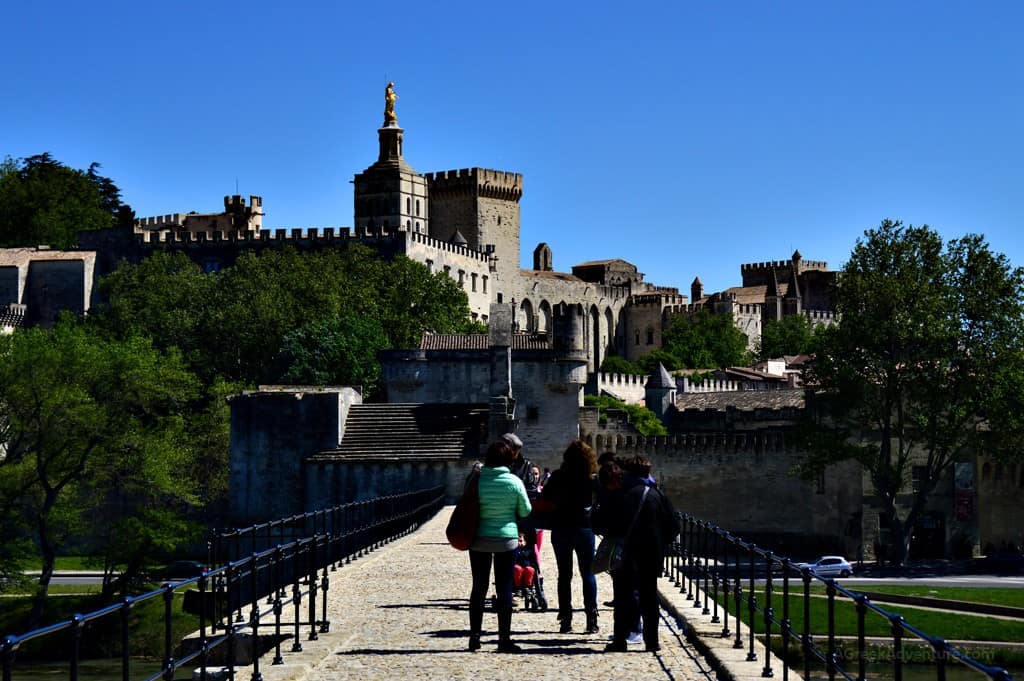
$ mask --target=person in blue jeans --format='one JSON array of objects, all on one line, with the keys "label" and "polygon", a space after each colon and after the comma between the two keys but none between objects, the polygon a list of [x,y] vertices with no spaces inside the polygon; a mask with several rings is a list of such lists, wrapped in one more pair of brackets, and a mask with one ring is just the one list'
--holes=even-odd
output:
[{"label": "person in blue jeans", "polygon": [[599,632],[598,621],[596,580],[592,568],[595,546],[595,536],[590,524],[590,513],[595,493],[596,456],[592,448],[580,440],[573,440],[563,453],[563,461],[559,469],[553,472],[541,494],[541,499],[549,504],[552,513],[551,544],[555,554],[557,570],[558,616],[561,633],[571,633],[573,616],[572,597],[573,559],[574,553],[581,578],[586,622],[585,633],[591,634]]}]

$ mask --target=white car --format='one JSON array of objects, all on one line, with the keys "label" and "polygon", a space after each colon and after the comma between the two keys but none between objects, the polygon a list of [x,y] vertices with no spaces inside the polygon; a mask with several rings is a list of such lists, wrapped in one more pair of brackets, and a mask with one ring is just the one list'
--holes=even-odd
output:
[{"label": "white car", "polygon": [[810,563],[797,563],[796,566],[799,569],[807,568],[810,572],[817,576],[824,577],[838,577],[845,578],[851,576],[853,571],[852,565],[843,557],[839,556],[823,556]]}]

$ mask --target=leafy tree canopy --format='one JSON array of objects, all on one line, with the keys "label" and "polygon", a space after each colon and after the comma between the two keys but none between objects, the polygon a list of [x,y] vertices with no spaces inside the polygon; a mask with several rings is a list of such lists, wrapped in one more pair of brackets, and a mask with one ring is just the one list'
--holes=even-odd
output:
[{"label": "leafy tree canopy", "polygon": [[617,373],[635,375],[643,375],[644,373],[640,367],[624,358],[614,355],[608,355],[602,362],[600,371],[607,373]]},{"label": "leafy tree canopy", "polygon": [[[820,349],[807,377],[809,384],[817,386],[813,424],[808,430],[810,453],[801,469],[809,474],[839,460],[855,460],[867,471],[892,529],[891,556],[899,562],[906,558],[910,534],[932,491],[959,458],[972,451],[1003,457],[1018,450],[1024,433],[1019,386],[1024,378],[1024,269],[1011,266],[1004,255],[993,252],[981,236],[969,235],[945,244],[934,230],[886,220],[858,241],[836,287],[834,299],[840,322],[822,332]],[[908,508],[899,497],[911,492],[911,477],[916,488]]]},{"label": "leafy tree canopy", "polygon": [[129,223],[135,218],[129,206],[121,202],[120,191],[112,180],[99,174],[99,164],[93,162],[86,171],[71,168],[53,159],[49,152],[17,160],[7,157],[0,166],[0,247],[30,247],[45,244],[57,248],[76,247],[78,231],[99,229]]},{"label": "leafy tree canopy", "polygon": [[91,313],[92,321],[116,338],[138,333],[152,337],[159,348],[178,347],[196,372],[209,383],[216,378],[250,384],[299,380],[314,383],[326,382],[372,387],[378,384],[380,372],[376,354],[380,349],[416,347],[424,330],[451,333],[473,330],[466,293],[444,273],[431,273],[422,265],[402,256],[386,262],[364,247],[354,246],[344,250],[302,254],[292,249],[244,255],[233,266],[208,276],[182,254],[156,254],[140,264],[121,267],[101,285],[110,302]]},{"label": "leafy tree canopy", "polygon": [[[196,395],[197,384],[176,353],[159,353],[147,340],[132,338],[122,341],[103,340],[90,333],[86,327],[65,316],[53,330],[28,329],[0,338],[0,421],[6,454],[0,461],[0,516],[3,532],[21,540],[29,536],[42,557],[39,597],[32,615],[38,616],[52,572],[56,550],[70,536],[92,537],[98,543],[94,552],[126,566],[124,579],[136,577],[148,552],[157,547],[169,549],[186,536],[180,532],[180,516],[153,514],[147,534],[134,536],[130,550],[123,541],[134,516],[146,509],[178,509],[196,504],[195,486],[188,474],[195,454],[184,431],[181,412]],[[173,529],[156,522],[162,518],[174,523]],[[12,565],[25,556],[9,556]]]},{"label": "leafy tree canopy", "polygon": [[740,330],[736,328],[730,315],[714,314],[705,308],[694,315],[677,315],[673,317],[671,325],[663,334],[663,350],[678,361],[678,366],[670,367],[666,362],[666,368],[670,370],[677,368],[702,369],[749,365],[750,355],[747,349],[747,337]]},{"label": "leafy tree canopy", "polygon": [[[667,431],[664,425],[651,410],[643,406],[634,404],[627,404],[607,395],[587,395],[584,399],[585,406],[596,406],[602,411],[609,409],[617,409],[625,411],[628,415],[630,423],[639,432],[644,435],[665,435]],[[602,414],[602,422],[606,416]]]},{"label": "leafy tree canopy", "polygon": [[768,321],[762,328],[760,347],[758,355],[760,359],[765,360],[789,355],[808,354],[814,352],[817,340],[817,335],[823,331],[824,326],[812,327],[810,319],[804,315],[788,315],[779,320]]}]

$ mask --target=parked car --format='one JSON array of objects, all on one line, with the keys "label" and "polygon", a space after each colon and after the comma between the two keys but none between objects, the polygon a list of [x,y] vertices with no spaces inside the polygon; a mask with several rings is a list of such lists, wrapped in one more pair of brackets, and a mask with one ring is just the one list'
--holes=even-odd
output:
[{"label": "parked car", "polygon": [[161,573],[162,578],[166,580],[172,580],[187,579],[204,575],[208,571],[207,567],[198,561],[184,560],[179,560],[173,562],[163,569]]},{"label": "parked car", "polygon": [[807,568],[811,573],[821,577],[840,577],[845,578],[852,575],[853,569],[851,564],[842,556],[823,556],[810,563],[797,563],[796,566],[799,569]]}]

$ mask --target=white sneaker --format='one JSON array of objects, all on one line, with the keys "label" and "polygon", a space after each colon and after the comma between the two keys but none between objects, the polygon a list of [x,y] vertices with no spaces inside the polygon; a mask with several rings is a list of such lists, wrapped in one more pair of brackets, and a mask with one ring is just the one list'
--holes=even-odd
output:
[{"label": "white sneaker", "polygon": [[643,642],[643,635],[642,631],[636,631],[638,632],[633,632],[627,637],[626,642],[629,644],[637,644]]}]

